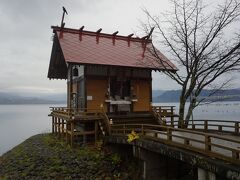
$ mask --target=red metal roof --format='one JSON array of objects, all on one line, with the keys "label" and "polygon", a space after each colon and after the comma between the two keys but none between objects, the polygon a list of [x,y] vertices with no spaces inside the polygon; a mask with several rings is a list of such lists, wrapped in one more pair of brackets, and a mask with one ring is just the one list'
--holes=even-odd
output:
[{"label": "red metal roof", "polygon": [[157,58],[149,52],[149,49],[152,49],[152,44],[150,39],[146,45],[146,50],[143,57],[143,55],[145,40],[140,38],[135,38],[126,36],[122,36],[86,31],[66,28],[60,29],[60,27],[52,27],[58,38],[63,54],[65,61],[69,63],[84,64],[89,64],[106,65],[128,67],[133,67],[163,70],[169,70],[176,71],[177,69],[161,52],[157,50],[158,54],[162,61],[157,63]]}]

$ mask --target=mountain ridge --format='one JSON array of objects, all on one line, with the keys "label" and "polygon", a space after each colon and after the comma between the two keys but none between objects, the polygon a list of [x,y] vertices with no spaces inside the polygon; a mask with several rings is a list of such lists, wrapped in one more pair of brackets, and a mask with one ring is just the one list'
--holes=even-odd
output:
[{"label": "mountain ridge", "polygon": [[[216,92],[213,96],[207,97],[214,91],[212,90],[203,90],[198,99],[201,99],[206,98],[205,102],[206,101],[240,101],[240,88],[238,88],[236,89],[220,90]],[[179,101],[181,90],[168,90],[158,96],[153,97],[153,102],[179,102]]]}]

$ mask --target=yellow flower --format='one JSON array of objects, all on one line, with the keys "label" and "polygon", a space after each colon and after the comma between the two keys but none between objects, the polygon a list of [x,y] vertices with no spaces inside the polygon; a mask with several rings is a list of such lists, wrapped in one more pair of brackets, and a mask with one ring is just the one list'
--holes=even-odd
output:
[{"label": "yellow flower", "polygon": [[128,133],[128,137],[127,141],[130,143],[135,140],[139,138],[139,136],[133,129],[129,135]]}]

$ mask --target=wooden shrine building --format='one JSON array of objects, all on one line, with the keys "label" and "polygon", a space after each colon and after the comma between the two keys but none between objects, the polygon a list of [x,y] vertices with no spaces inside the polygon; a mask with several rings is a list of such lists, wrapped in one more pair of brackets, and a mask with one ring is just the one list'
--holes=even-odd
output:
[{"label": "wooden shrine building", "polygon": [[[52,50],[48,74],[49,79],[67,79],[67,105],[66,109],[53,109],[53,131],[63,131],[70,134],[78,130],[75,126],[77,123],[81,123],[81,117],[74,116],[73,112],[82,112],[87,113],[94,112],[101,107],[107,117],[107,121],[112,117],[121,115],[130,116],[135,113],[147,113],[151,111],[152,93],[152,81],[151,70],[164,71],[176,71],[177,69],[161,52],[153,47],[152,42],[149,35],[142,38],[135,37],[131,34],[127,36],[122,36],[118,35],[118,31],[111,34],[101,33],[102,28],[95,32],[87,31],[83,27],[79,29],[73,29],[53,26],[52,28],[54,33]],[[74,127],[66,126],[69,119],[76,122]],[[96,131],[98,124],[96,119],[94,132],[96,137]],[[86,122],[81,129],[85,131],[86,127]],[[156,51],[158,56],[152,54],[151,51]]]}]

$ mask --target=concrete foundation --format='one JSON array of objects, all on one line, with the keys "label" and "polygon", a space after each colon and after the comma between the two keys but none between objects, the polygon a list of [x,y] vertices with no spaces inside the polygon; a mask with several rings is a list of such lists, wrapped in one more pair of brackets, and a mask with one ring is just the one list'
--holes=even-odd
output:
[{"label": "concrete foundation", "polygon": [[200,168],[198,168],[198,180],[216,180],[216,175],[213,173]]},{"label": "concrete foundation", "polygon": [[177,160],[166,157],[156,153],[150,152],[147,150],[143,149],[139,147],[133,146],[133,156],[137,158],[142,160],[143,166],[143,171],[142,175],[143,179],[150,180],[169,180],[182,179],[180,178],[187,179],[196,179],[194,173],[194,168],[185,163],[181,162]]}]

